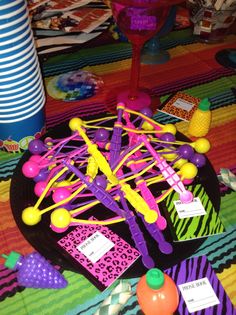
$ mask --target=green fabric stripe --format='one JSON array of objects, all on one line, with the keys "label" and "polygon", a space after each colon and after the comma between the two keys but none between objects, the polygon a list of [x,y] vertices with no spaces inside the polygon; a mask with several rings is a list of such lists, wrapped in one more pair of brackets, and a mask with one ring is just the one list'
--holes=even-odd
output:
[{"label": "green fabric stripe", "polygon": [[6,161],[10,160],[10,157],[14,159],[17,158],[21,158],[22,154],[23,153],[10,153],[10,154],[4,151],[1,151],[0,149],[0,161],[2,164],[5,160]]},{"label": "green fabric stripe", "polygon": [[[202,98],[209,97],[207,98],[213,97],[217,94],[219,94],[224,92],[228,89],[230,89],[235,86],[236,82],[236,75],[233,75],[229,77],[223,77],[219,79],[212,81],[208,83],[203,83],[193,87],[183,90],[182,91],[186,93],[196,97]],[[170,94],[161,97],[161,103],[163,103],[170,95]]]},{"label": "green fabric stripe", "polygon": [[76,52],[71,53],[62,55],[62,54],[59,55],[49,59],[49,60],[44,63],[43,67],[46,68],[51,65],[55,64],[57,65],[66,63],[66,61],[72,62],[73,60],[76,61],[80,58],[85,58],[89,60],[90,59],[99,55],[107,55],[116,54],[116,52],[120,52],[122,50],[127,50],[127,48],[132,46],[128,43],[118,43],[118,42],[113,44],[96,47],[96,49],[86,48],[88,49],[81,49]]},{"label": "green fabric stripe", "polygon": [[[95,57],[99,54],[103,54],[101,55],[107,54],[111,55],[111,53],[119,52],[124,49],[125,50],[129,49],[131,47],[130,43],[122,42],[118,42],[118,41],[113,44],[109,44],[95,47],[94,49],[88,48],[80,49],[76,52],[75,50],[73,53],[61,54],[54,56],[49,59],[43,64],[43,68],[46,68],[51,65],[56,64],[56,65],[65,63],[67,60],[71,61],[75,60],[76,62],[80,56],[88,58],[95,56]],[[191,29],[184,29],[186,30],[182,30],[169,33],[167,37],[165,38],[169,40],[167,41],[174,40],[182,40],[193,36],[192,35]]]},{"label": "green fabric stripe", "polygon": [[221,197],[221,201],[220,212],[219,214],[222,221],[222,222],[226,228],[233,225],[236,225],[236,212],[233,210],[235,210],[236,198],[236,192],[234,192],[232,191],[231,193]]},{"label": "green fabric stripe", "polygon": [[[15,294],[14,299],[9,298],[0,303],[0,314],[3,315],[13,314],[22,315],[31,315],[35,314],[52,315],[50,314],[64,315],[69,308],[73,308],[80,304],[83,304],[85,301],[94,297],[101,292],[93,286],[88,280],[81,275],[67,271],[63,273],[68,282],[68,286],[64,289],[58,290],[42,289],[44,290],[27,288],[23,292]],[[42,305],[45,307],[42,310]],[[25,314],[25,310],[27,311]]]}]

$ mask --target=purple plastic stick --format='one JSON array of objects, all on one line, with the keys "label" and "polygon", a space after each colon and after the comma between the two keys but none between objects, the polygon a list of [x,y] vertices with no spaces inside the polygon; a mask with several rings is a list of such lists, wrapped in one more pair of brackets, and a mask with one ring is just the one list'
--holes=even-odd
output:
[{"label": "purple plastic stick", "polygon": [[145,226],[149,233],[156,241],[158,245],[160,251],[165,254],[169,254],[173,252],[173,248],[171,244],[165,240],[165,239],[161,231],[160,231],[155,223],[149,224],[145,221],[143,216],[139,214]]},{"label": "purple plastic stick", "polygon": [[95,185],[97,184],[93,181],[94,182],[89,182],[86,178],[86,176],[75,167],[68,162],[64,162],[64,163],[72,172],[76,174],[77,177],[81,179],[82,182],[86,184],[87,187],[101,203],[109,209],[117,214],[117,215],[122,216],[121,210],[116,202],[109,193],[107,193],[101,186]]},{"label": "purple plastic stick", "polygon": [[46,151],[48,152],[44,154],[41,158],[42,159],[46,158],[48,155],[52,154],[52,151],[54,151],[59,147],[65,143],[66,143],[75,138],[78,135],[73,134],[75,135],[69,136],[71,137],[64,138],[53,147],[53,149]]},{"label": "purple plastic stick", "polygon": [[122,128],[122,119],[123,109],[122,107],[118,107],[117,111],[118,113],[117,120],[114,125],[113,131],[110,144],[110,159],[109,163],[111,167],[118,159],[120,155],[120,154],[122,139],[121,137],[123,129]]},{"label": "purple plastic stick", "polygon": [[138,225],[137,225],[135,217],[128,207],[127,203],[122,192],[120,190],[119,194],[121,203],[125,211],[125,216],[127,223],[128,223],[131,234],[137,248],[140,252],[142,256],[142,261],[145,267],[149,269],[154,267],[155,265],[153,259],[149,256],[145,240],[141,231]]}]

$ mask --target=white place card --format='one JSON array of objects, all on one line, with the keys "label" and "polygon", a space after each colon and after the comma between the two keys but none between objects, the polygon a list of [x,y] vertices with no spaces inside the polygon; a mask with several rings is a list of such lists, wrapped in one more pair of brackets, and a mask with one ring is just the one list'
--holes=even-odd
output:
[{"label": "white place card", "polygon": [[192,313],[215,305],[220,304],[220,302],[213,289],[207,277],[200,279],[182,284],[178,286],[180,290],[189,312]]},{"label": "white place card", "polygon": [[101,233],[97,231],[89,237],[83,242],[79,245],[77,247],[78,250],[90,260],[93,264],[95,263],[111,249],[111,248],[115,246],[115,244]]},{"label": "white place card", "polygon": [[199,197],[195,197],[191,203],[182,203],[180,200],[174,201],[175,207],[177,212],[180,219],[184,219],[185,218],[198,216],[205,215],[206,213],[205,209],[203,206]]}]

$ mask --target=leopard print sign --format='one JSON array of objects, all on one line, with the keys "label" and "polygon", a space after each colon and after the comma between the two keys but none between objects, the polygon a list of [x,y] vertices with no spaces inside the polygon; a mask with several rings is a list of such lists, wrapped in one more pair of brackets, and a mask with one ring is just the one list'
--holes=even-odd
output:
[{"label": "leopard print sign", "polygon": [[[75,260],[92,274],[103,286],[108,287],[140,256],[140,253],[123,239],[105,226],[97,225],[79,225],[71,232],[60,240],[57,243],[70,254]],[[90,244],[98,237],[105,239],[101,236],[104,236],[110,241],[115,245],[104,254],[104,255],[94,263],[82,252],[87,245],[91,245],[91,253],[94,255],[99,254],[98,251],[104,250],[99,246]]]}]

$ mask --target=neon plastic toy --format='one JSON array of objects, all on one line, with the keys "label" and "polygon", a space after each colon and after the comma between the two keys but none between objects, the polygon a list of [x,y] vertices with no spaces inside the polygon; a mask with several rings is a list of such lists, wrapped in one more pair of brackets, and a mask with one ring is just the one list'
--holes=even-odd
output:
[{"label": "neon plastic toy", "polygon": [[[172,245],[166,241],[162,232],[168,225],[158,205],[174,190],[178,193],[182,203],[192,202],[192,193],[184,186],[192,181],[197,174],[198,168],[204,166],[206,160],[203,154],[211,148],[207,139],[203,138],[190,142],[176,141],[175,137],[176,129],[174,125],[161,125],[150,118],[151,114],[149,109],[145,109],[140,112],[136,112],[125,107],[123,103],[119,103],[117,107],[118,115],[87,121],[76,118],[71,119],[69,123],[72,135],[66,138],[58,139],[33,140],[30,144],[31,157],[23,164],[22,171],[25,176],[32,179],[35,183],[34,191],[38,198],[35,204],[22,211],[22,219],[25,224],[32,226],[38,224],[44,214],[50,212],[51,229],[57,233],[63,232],[72,226],[83,224],[94,224],[107,225],[125,221],[136,246],[142,256],[143,263],[147,268],[151,268],[155,265],[148,251],[147,247],[136,217],[140,217],[146,229],[156,242],[161,252],[169,255],[172,251]],[[96,207],[107,210],[111,215],[103,220],[92,220],[81,218],[81,214]],[[41,209],[42,201],[51,196],[48,208]],[[167,183],[169,187],[165,191],[158,189],[158,183]]]}]

